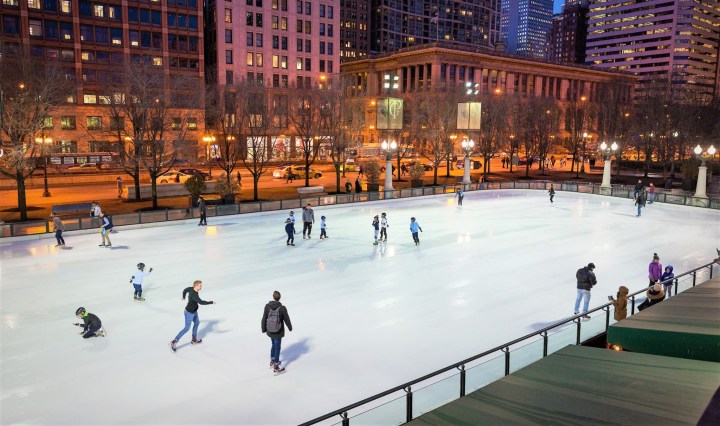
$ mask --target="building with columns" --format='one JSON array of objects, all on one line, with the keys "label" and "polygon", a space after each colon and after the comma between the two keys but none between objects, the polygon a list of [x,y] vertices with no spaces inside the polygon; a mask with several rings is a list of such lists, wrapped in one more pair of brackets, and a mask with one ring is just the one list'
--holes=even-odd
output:
[{"label": "building with columns", "polygon": [[[489,52],[479,49],[466,49],[440,43],[404,49],[392,54],[372,55],[365,59],[341,64],[341,75],[351,96],[368,99],[368,106],[376,97],[397,96],[427,91],[441,91],[465,86],[468,82],[481,93],[492,93],[525,97],[548,97],[563,102],[570,102],[582,99],[592,102],[597,101],[603,85],[619,82],[628,87],[627,100],[631,98],[631,90],[636,78],[628,73],[575,64],[551,62],[522,56]],[[385,74],[398,75],[398,89],[390,92],[382,86]],[[373,108],[368,108],[368,114],[374,114]],[[366,142],[372,138],[365,137]]]}]

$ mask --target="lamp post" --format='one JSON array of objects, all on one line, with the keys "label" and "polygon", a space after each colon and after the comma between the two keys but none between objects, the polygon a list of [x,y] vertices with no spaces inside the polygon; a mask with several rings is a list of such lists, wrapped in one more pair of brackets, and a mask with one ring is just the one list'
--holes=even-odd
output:
[{"label": "lamp post", "polygon": [[583,144],[582,148],[583,148],[582,156],[582,160],[580,168],[580,173],[585,173],[585,169],[586,153],[587,140],[590,136],[587,132],[583,132]]},{"label": "lamp post", "polygon": [[617,150],[618,146],[614,141],[612,145],[608,146],[606,142],[603,142],[600,146],[600,151],[604,154],[605,158],[604,167],[603,177],[601,185],[601,191],[606,192],[611,189],[611,155]]},{"label": "lamp post", "polygon": [[44,191],[42,195],[44,197],[50,197],[51,195],[48,188],[47,170],[48,168],[48,147],[54,140],[50,137],[46,137],[45,138],[43,134],[41,137],[36,137],[35,142],[43,147],[44,165]]},{"label": "lamp post", "polygon": [[470,152],[474,146],[474,142],[472,139],[468,140],[466,139],[461,142],[461,145],[465,153],[464,165],[463,184],[468,186],[471,182],[470,175]]},{"label": "lamp post", "polygon": [[385,180],[384,191],[393,191],[392,180],[393,175],[392,172],[392,159],[393,151],[397,148],[397,144],[395,140],[384,140],[381,145],[383,150],[386,152],[386,159]]},{"label": "lamp post", "polygon": [[209,177],[212,178],[212,168],[211,149],[211,145],[216,141],[215,137],[210,135],[207,135],[203,137],[203,141],[205,142],[207,146],[206,153],[206,158],[208,162],[209,170]]},{"label": "lamp post", "polygon": [[694,152],[701,161],[701,165],[699,168],[696,191],[693,197],[700,198],[708,198],[706,194],[707,172],[706,160],[708,157],[712,158],[716,152],[716,148],[712,145],[704,151],[700,145],[698,145],[694,148]]}]

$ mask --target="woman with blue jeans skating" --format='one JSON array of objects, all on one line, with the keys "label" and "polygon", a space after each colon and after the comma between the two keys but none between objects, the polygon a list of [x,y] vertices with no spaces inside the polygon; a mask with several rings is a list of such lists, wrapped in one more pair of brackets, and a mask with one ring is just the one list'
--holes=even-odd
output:
[{"label": "woman with blue jeans skating", "polygon": [[198,293],[202,288],[202,281],[195,280],[192,287],[184,288],[182,300],[185,300],[186,296],[189,294],[187,305],[184,312],[185,326],[170,343],[170,347],[174,353],[176,350],[176,345],[182,337],[190,328],[190,324],[193,323],[192,336],[191,344],[197,344],[202,343],[202,339],[197,339],[197,333],[199,325],[199,317],[197,313],[200,304],[204,305],[216,303],[213,301],[205,301],[201,300]]}]

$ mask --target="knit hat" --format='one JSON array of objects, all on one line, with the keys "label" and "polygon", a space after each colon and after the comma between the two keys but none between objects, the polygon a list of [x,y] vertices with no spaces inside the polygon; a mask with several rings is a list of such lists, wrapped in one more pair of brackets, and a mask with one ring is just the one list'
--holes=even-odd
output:
[{"label": "knit hat", "polygon": [[654,253],[653,260],[658,260],[660,259],[657,253]]}]

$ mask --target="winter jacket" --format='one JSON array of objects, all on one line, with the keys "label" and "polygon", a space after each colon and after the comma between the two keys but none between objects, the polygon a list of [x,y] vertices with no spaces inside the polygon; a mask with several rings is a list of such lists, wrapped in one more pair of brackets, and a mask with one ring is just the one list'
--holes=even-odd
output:
[{"label": "winter jacket", "polygon": [[[272,338],[280,338],[284,337],[285,327],[287,325],[288,330],[292,332],[292,325],[286,307],[281,304],[280,302],[272,300],[266,304],[262,318],[261,323],[261,331],[267,335]],[[281,326],[280,331],[276,333],[272,333],[267,331],[267,321],[269,313],[271,309],[278,309],[279,307],[279,311]]]},{"label": "winter jacket", "polygon": [[410,228],[409,228],[412,233],[417,233],[421,228],[418,222],[416,221],[412,221],[410,224]]},{"label": "winter jacket", "polygon": [[672,285],[673,283],[672,279],[674,278],[673,267],[672,265],[668,265],[665,269],[669,269],[669,272],[664,272],[661,277],[660,281],[664,283],[664,285],[669,286],[667,285]]},{"label": "winter jacket", "polygon": [[635,203],[635,205],[642,205],[643,207],[646,206],[647,196],[647,194],[643,191],[637,195],[637,197]]},{"label": "winter jacket", "polygon": [[649,272],[648,278],[651,280],[656,280],[656,281],[661,279],[663,271],[663,268],[660,262],[655,263],[657,262],[652,261],[649,265],[648,268],[648,274]]},{"label": "winter jacket", "polygon": [[111,222],[110,218],[106,215],[102,217],[102,219],[103,223],[101,227],[106,230],[110,231],[113,227],[112,220]]},{"label": "winter jacket", "polygon": [[99,329],[102,325],[101,320],[95,315],[91,313],[87,312],[82,318],[84,325],[83,325],[85,333],[92,328]]},{"label": "winter jacket", "polygon": [[193,287],[189,287],[184,290],[182,295],[184,300],[187,294],[189,294],[187,306],[186,306],[185,310],[190,313],[195,313],[198,309],[200,304],[205,305],[212,304],[212,301],[205,301],[201,300],[197,291],[195,291]]},{"label": "winter jacket", "polygon": [[665,293],[662,285],[656,284],[653,286],[648,288],[646,292],[646,296],[650,301],[650,306],[654,305],[664,300],[665,296]]},{"label": "winter jacket", "polygon": [[307,208],[303,210],[302,217],[304,223],[314,223],[315,221],[314,216],[314,212],[311,208]]},{"label": "winter jacket", "polygon": [[593,286],[597,284],[596,276],[593,271],[586,266],[578,270],[576,274],[577,284],[577,289],[587,290],[591,290]]},{"label": "winter jacket", "polygon": [[64,225],[59,217],[55,216],[53,219],[54,231],[65,231],[65,229]]},{"label": "winter jacket", "polygon": [[356,193],[361,193],[362,191],[362,185],[359,179],[356,179],[355,184],[355,189]]},{"label": "winter jacket", "polygon": [[622,285],[619,289],[617,296],[617,299],[613,299],[612,302],[615,311],[614,313],[614,317],[617,322],[627,317],[627,304],[629,289]]},{"label": "winter jacket", "polygon": [[285,230],[288,235],[292,235],[294,231],[294,226],[292,222],[288,222],[285,226]]},{"label": "winter jacket", "polygon": [[375,230],[379,230],[380,225],[379,221],[375,220],[373,220],[372,224],[371,224]]}]

